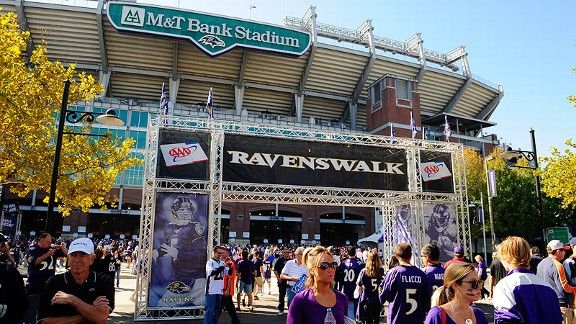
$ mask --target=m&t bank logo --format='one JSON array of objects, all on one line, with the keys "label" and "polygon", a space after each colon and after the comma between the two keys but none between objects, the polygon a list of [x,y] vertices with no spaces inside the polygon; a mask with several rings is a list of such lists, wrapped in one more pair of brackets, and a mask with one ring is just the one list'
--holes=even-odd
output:
[{"label": "m&t bank logo", "polygon": [[126,25],[138,26],[142,27],[144,24],[145,9],[143,8],[134,7],[128,6],[124,6],[122,9],[121,24]]}]

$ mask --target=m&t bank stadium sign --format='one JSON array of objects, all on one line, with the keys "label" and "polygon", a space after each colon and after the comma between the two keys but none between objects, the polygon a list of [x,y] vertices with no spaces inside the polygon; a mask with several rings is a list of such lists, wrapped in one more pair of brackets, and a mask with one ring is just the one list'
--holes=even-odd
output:
[{"label": "m&t bank stadium sign", "polygon": [[117,30],[137,32],[188,39],[209,55],[216,56],[224,53],[236,47],[242,47],[297,55],[301,55],[306,52],[310,45],[311,38],[309,33],[278,26],[196,12],[155,6],[143,5],[131,3],[109,2],[107,10],[108,19]]}]

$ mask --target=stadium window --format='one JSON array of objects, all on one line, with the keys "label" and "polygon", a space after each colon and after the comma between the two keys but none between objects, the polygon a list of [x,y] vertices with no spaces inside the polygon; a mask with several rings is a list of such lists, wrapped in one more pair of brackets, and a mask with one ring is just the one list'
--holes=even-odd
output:
[{"label": "stadium window", "polygon": [[370,90],[370,94],[372,99],[372,111],[374,111],[380,108],[381,106],[381,82],[379,81],[372,86]]},{"label": "stadium window", "polygon": [[401,99],[410,101],[412,99],[412,95],[411,82],[407,80],[397,79],[396,80],[396,97],[397,101]]}]

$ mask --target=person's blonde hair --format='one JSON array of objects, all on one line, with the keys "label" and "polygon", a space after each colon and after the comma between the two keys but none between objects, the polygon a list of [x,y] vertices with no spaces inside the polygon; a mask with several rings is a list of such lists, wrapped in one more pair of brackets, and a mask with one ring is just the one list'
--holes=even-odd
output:
[{"label": "person's blonde hair", "polygon": [[515,236],[511,236],[504,240],[498,247],[498,255],[500,259],[507,263],[513,268],[530,268],[531,252],[529,243],[524,239],[520,237]]},{"label": "person's blonde hair", "polygon": [[454,290],[452,286],[455,282],[457,285],[461,285],[464,278],[471,272],[475,271],[475,268],[473,264],[462,262],[455,262],[448,267],[445,271],[444,276],[444,285],[438,288],[438,298],[432,300],[433,306],[439,306],[447,303],[453,299],[455,295]]},{"label": "person's blonde hair", "polygon": [[322,246],[316,246],[309,249],[306,254],[306,265],[308,269],[309,276],[305,284],[306,288],[312,288],[316,291],[316,280],[314,277],[314,269],[318,267],[321,261],[322,257],[326,254],[333,257],[332,253],[326,248]]},{"label": "person's blonde hair", "polygon": [[479,263],[479,262],[484,261],[482,256],[481,255],[477,255],[474,257],[475,261]]},{"label": "person's blonde hair", "polygon": [[375,278],[380,275],[381,275],[383,268],[383,264],[377,252],[375,251],[370,251],[367,256],[366,265],[365,267],[366,269],[365,273],[368,277]]}]

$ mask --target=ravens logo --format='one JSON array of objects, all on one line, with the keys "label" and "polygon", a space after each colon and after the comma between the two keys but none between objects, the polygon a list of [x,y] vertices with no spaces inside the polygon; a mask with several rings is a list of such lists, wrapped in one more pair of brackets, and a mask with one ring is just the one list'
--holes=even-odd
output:
[{"label": "ravens logo", "polygon": [[206,35],[199,39],[199,42],[205,45],[209,45],[213,48],[218,47],[225,47],[225,45],[224,41],[223,41],[216,36],[212,35]]},{"label": "ravens logo", "polygon": [[176,281],[172,282],[165,288],[171,292],[176,293],[180,293],[178,294],[189,292],[191,291],[191,287],[180,281]]}]

